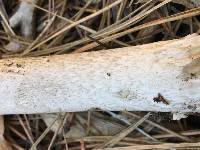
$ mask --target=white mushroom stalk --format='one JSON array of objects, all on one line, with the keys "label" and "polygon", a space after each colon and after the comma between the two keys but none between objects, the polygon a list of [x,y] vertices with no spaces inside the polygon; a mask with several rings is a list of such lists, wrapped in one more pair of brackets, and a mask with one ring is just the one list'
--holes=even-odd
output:
[{"label": "white mushroom stalk", "polygon": [[35,113],[70,112],[83,111],[95,108],[100,108],[106,110],[118,111],[122,110],[137,111],[154,111],[179,113],[192,112],[200,112],[200,76],[200,57],[199,59],[200,36],[195,35],[191,35],[182,39],[156,43],[132,47],[128,47],[103,51],[55,56],[32,58],[20,58],[4,59],[0,60],[0,114],[17,114],[26,113],[26,114]]}]

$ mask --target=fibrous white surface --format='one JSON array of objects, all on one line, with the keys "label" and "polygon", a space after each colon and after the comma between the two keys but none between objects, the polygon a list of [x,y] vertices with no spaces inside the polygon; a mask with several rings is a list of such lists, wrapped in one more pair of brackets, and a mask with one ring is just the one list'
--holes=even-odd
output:
[{"label": "fibrous white surface", "polygon": [[199,73],[193,71],[198,70],[200,37],[196,35],[192,35],[185,38],[178,40],[162,42],[145,45],[103,51],[64,55],[60,56],[54,56],[34,58],[22,58],[6,59],[0,60],[0,112],[1,114],[40,113],[60,112],[69,111],[67,112],[83,111],[94,108],[98,108],[110,110],[151,111],[174,112],[200,112],[200,82]]}]

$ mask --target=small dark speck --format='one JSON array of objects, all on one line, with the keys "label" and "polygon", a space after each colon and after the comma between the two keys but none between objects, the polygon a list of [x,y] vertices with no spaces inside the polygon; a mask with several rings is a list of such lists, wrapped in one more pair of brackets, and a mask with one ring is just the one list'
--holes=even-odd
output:
[{"label": "small dark speck", "polygon": [[48,60],[47,58],[47,62],[50,62],[49,58]]},{"label": "small dark speck", "polygon": [[20,64],[16,64],[17,68],[21,68],[23,66]]},{"label": "small dark speck", "polygon": [[198,108],[197,107],[196,105],[188,105],[187,108],[194,111]]},{"label": "small dark speck", "polygon": [[107,73],[107,76],[111,76],[111,74],[109,73]]},{"label": "small dark speck", "polygon": [[13,64],[13,62],[9,63],[5,63],[4,65],[8,67],[12,66]]},{"label": "small dark speck", "polygon": [[191,73],[191,77],[196,77],[196,74],[195,73]]},{"label": "small dark speck", "polygon": [[9,73],[14,72],[11,70],[6,71]]}]

